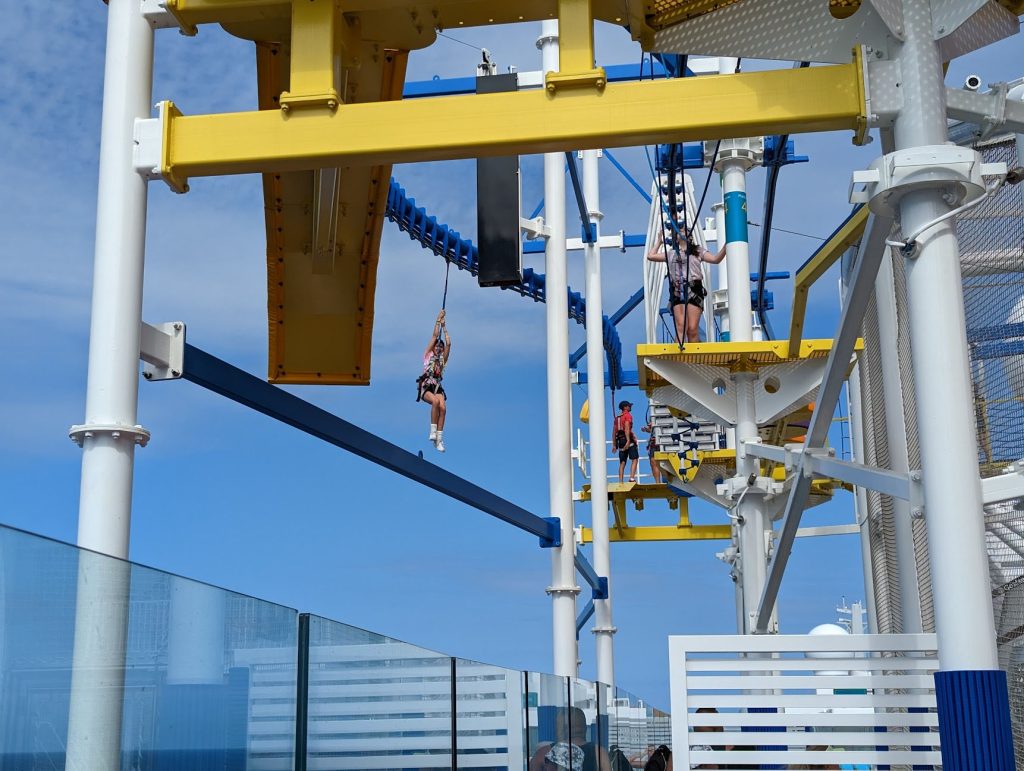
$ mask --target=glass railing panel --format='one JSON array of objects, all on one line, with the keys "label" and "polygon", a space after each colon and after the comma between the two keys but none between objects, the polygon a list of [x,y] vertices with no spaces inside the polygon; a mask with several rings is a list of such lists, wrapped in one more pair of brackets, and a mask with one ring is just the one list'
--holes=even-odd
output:
[{"label": "glass railing panel", "polygon": [[[297,613],[293,610],[7,528],[0,528],[0,768],[11,769],[64,768],[72,758],[76,767],[142,769],[187,768],[249,769],[271,771],[293,768]],[[279,715],[280,727],[268,732],[266,717]],[[71,713],[81,716],[78,730],[68,728]],[[106,746],[120,747],[120,757],[108,758]],[[76,618],[80,643],[75,651]]]},{"label": "glass railing panel", "polygon": [[570,681],[570,693],[572,704],[569,713],[569,723],[571,742],[582,751],[582,765],[577,768],[576,763],[581,757],[575,752],[573,771],[606,771],[608,758],[607,749],[607,722],[602,719],[600,696],[598,684],[587,680],[575,679]]},{"label": "glass railing panel", "polygon": [[570,734],[569,719],[569,694],[567,678],[531,672],[527,674],[527,721],[529,766],[532,771],[543,768],[546,760],[548,764],[547,769],[558,768],[560,757],[565,752],[557,750],[557,745],[565,743]]},{"label": "glass railing panel", "polygon": [[612,706],[609,743],[623,754],[634,768],[643,768],[653,747],[649,745],[648,737],[646,708],[638,698],[624,689],[616,688]]},{"label": "glass railing panel", "polygon": [[524,695],[524,673],[457,658],[455,683],[457,726],[457,768],[462,769],[485,769],[497,771],[523,771],[527,764],[527,738],[525,728]]},{"label": "glass railing panel", "polygon": [[331,771],[373,769],[451,769],[452,740],[452,659],[448,656],[371,632],[316,617],[310,617],[307,743],[307,766],[310,771]]}]

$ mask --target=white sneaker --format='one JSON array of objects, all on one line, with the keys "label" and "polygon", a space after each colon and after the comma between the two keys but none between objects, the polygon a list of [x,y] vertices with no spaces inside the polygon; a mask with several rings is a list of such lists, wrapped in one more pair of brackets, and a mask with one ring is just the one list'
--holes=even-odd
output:
[{"label": "white sneaker", "polygon": [[443,441],[437,441],[435,445],[437,450],[442,453],[446,452],[445,451],[445,447]]},{"label": "white sneaker", "polygon": [[440,452],[445,452],[445,448],[443,442],[443,432],[439,429],[436,436],[435,445],[436,449]]}]

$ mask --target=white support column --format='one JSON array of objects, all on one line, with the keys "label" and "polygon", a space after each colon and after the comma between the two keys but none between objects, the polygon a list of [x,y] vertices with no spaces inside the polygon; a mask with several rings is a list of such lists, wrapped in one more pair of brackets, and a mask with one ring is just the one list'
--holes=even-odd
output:
[{"label": "white support column", "polygon": [[[723,143],[713,168],[721,174],[724,203],[723,228],[718,240],[726,244],[726,269],[728,294],[729,342],[749,342],[753,340],[753,331],[749,277],[750,273],[745,174],[757,161],[753,145],[756,140],[736,140],[727,145]],[[737,457],[737,471],[732,492],[736,505],[740,569],[745,611],[756,609],[765,585],[767,573],[767,538],[771,525],[765,513],[763,489],[747,483],[760,475],[760,462],[755,458]],[[759,437],[754,389],[759,378],[753,372],[734,373],[737,422],[734,434],[735,446],[742,447],[744,441]],[[753,630],[753,621],[749,612],[745,612],[746,633]]]},{"label": "white support column", "polygon": [[[83,448],[78,540],[80,547],[123,559],[128,556],[134,451],[136,443],[144,443],[149,434],[136,425],[147,183],[133,168],[134,120],[150,116],[153,60],[153,30],[142,15],[139,0],[109,0],[100,149],[97,216],[85,423],[72,429],[71,435]],[[121,722],[130,571],[126,564],[84,552],[80,558],[66,763],[69,769],[120,768]]]},{"label": "white support column", "polygon": [[[737,456],[737,474],[734,479],[733,498],[737,500],[739,560],[745,611],[745,634],[753,633],[754,623],[751,611],[756,610],[764,588],[767,576],[767,534],[771,526],[765,514],[764,491],[755,485],[749,485],[749,479],[760,476],[760,461],[752,456]],[[758,378],[754,373],[740,372],[733,376],[736,387],[737,412],[736,435],[740,448],[745,440],[759,437],[755,416],[754,390]]]},{"label": "white support column", "polygon": [[[715,228],[716,236],[715,249],[720,249],[726,242],[725,205],[721,202],[713,204],[711,208],[715,218]],[[729,279],[727,263],[723,262],[715,266],[716,282],[715,290],[719,292],[725,292],[728,298]],[[730,331],[728,310],[729,306],[727,300],[725,312],[716,314],[722,339],[724,341],[728,340]]]},{"label": "white support column", "polygon": [[[551,515],[560,519],[562,546],[552,549],[552,585],[547,589],[552,598],[553,625],[554,675],[573,677],[577,676],[576,597],[580,590],[575,579],[575,548],[572,491],[571,444],[571,399],[568,360],[568,285],[567,281],[564,153],[546,153],[544,160],[545,222],[550,232],[546,245],[546,288],[549,491]],[[542,32],[537,44],[542,53],[544,72],[558,72],[558,23],[554,20],[542,21]],[[596,467],[598,474],[606,473],[604,467]]]},{"label": "white support column", "polygon": [[[612,621],[610,550],[609,534],[606,449],[605,438],[607,430],[604,399],[605,389],[603,335],[603,313],[601,267],[601,251],[596,242],[585,246],[586,302],[586,329],[589,417],[589,430],[591,465],[591,500],[593,539],[593,566],[598,575],[609,579],[609,599],[595,601],[595,621],[593,631],[595,637],[597,681],[614,686],[613,636],[616,630]],[[599,150],[583,151],[583,182],[584,194],[595,233],[599,238],[599,227],[603,214],[600,209],[599,186]]]},{"label": "white support column", "polygon": [[[886,424],[886,436],[891,470],[902,473],[909,472],[909,455],[904,405],[904,393],[900,367],[898,346],[899,334],[892,257],[890,247],[885,247],[875,287],[875,291]],[[899,631],[903,633],[918,633],[923,631],[919,585],[913,537],[910,501],[892,497],[893,521],[895,535],[902,627]]]},{"label": "white support column", "polygon": [[[998,669],[979,478],[977,472],[978,457],[958,245],[954,220],[946,220],[918,236],[919,252],[906,262],[914,377],[923,472],[923,482],[940,660],[943,670],[989,670]],[[946,103],[941,57],[933,35],[930,0],[904,0],[905,40],[898,54],[902,73],[903,107],[894,125],[895,150],[944,144],[947,139]],[[941,188],[911,191],[900,200],[901,232],[911,233],[951,209]]]},{"label": "white support column", "polygon": [[744,159],[732,158],[718,162],[718,168],[721,172],[725,211],[726,264],[728,279],[729,321],[730,341],[747,342],[753,339],[752,318],[751,313],[749,251],[745,178],[746,171],[750,168],[750,162]]},{"label": "white support column", "polygon": [[[868,632],[873,635],[878,633],[877,609],[875,591],[874,568],[871,551],[869,512],[866,490],[859,486],[855,488],[854,500],[856,521],[860,529],[860,539],[862,566],[867,610]],[[851,428],[851,445],[853,460],[858,463],[865,464],[862,400],[859,367],[859,363],[853,367],[848,383],[848,412]]]}]

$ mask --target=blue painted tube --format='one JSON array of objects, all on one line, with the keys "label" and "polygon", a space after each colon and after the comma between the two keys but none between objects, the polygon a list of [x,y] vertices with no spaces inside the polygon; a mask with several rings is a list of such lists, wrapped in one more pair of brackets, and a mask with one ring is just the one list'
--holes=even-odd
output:
[{"label": "blue painted tube", "polygon": [[745,191],[731,191],[724,194],[726,225],[726,242],[749,242],[747,207],[747,197]]},{"label": "blue painted tube", "polygon": [[945,771],[1015,771],[1015,765],[1006,674],[1000,670],[936,671],[935,678],[942,760]]}]

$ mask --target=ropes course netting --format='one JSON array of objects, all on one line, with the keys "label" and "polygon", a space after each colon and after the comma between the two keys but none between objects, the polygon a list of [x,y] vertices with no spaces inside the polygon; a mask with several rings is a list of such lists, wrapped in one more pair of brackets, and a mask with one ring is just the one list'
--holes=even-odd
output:
[{"label": "ropes course netting", "polygon": [[[971,352],[974,409],[979,447],[979,465],[982,477],[998,475],[1010,464],[1024,457],[1024,191],[1020,185],[1003,187],[998,194],[970,212],[959,223],[968,340]],[[1024,498],[985,506],[986,535],[1000,666],[1007,672],[1017,765],[1024,768]],[[986,162],[1005,162],[1011,169],[1019,164],[1012,138],[978,145]]]},{"label": "ropes course netting", "polygon": [[[979,449],[979,470],[982,477],[994,476],[1024,456],[1024,185],[1004,186],[996,195],[958,218],[967,335],[971,357],[974,411]],[[1024,499],[985,506],[986,533],[1000,664],[1008,675],[1017,764],[1024,768]],[[903,632],[891,498],[868,492],[867,513],[878,632]],[[884,405],[877,306],[873,298],[862,329],[866,347],[857,370],[861,389],[865,463],[888,468],[890,460]],[[921,468],[907,311],[906,276],[902,259],[892,260],[898,330],[897,339],[909,468]],[[934,631],[933,597],[924,520],[914,519],[912,525],[924,631]],[[1018,165],[1013,137],[1003,137],[977,145],[986,162],[1005,162],[1010,169]]]}]

